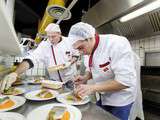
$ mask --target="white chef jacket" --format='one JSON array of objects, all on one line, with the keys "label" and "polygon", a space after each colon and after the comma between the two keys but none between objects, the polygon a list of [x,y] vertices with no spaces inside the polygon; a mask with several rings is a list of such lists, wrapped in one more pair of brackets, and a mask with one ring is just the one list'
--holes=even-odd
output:
[{"label": "white chef jacket", "polygon": [[[69,39],[65,37],[62,37],[62,39],[59,43],[55,45],[51,44],[49,40],[45,41],[42,41],[39,45],[29,56],[28,56],[24,58],[29,59],[34,63],[32,64],[36,64],[38,62],[42,62],[44,63],[46,67],[54,67],[52,66],[63,64],[69,61],[70,60],[73,53],[74,52],[75,52],[73,48],[72,47],[72,41]],[[65,81],[69,76],[69,74],[72,78],[74,73],[75,75],[76,67],[75,65],[72,65],[71,68],[70,68],[52,73],[51,75],[50,73],[50,78],[55,80],[62,81],[60,80]],[[67,77],[66,75],[67,72]]]},{"label": "white chef jacket", "polygon": [[132,53],[134,54],[135,66],[135,67],[137,74],[137,85],[136,89],[137,87],[136,94],[137,92],[136,97],[136,98],[131,108],[129,119],[130,120],[135,120],[136,118],[137,117],[141,119],[142,120],[144,120],[144,114],[143,110],[142,97],[141,85],[140,72],[140,59],[136,53]]},{"label": "white chef jacket", "polygon": [[134,102],[136,94],[135,89],[136,91],[136,71],[134,65],[134,60],[131,47],[128,40],[124,37],[119,36],[110,34],[107,35],[99,35],[99,41],[97,37],[96,39],[96,43],[92,58],[91,56],[89,57],[93,59],[90,61],[89,59],[90,69],[94,81],[96,85],[97,84],[102,83],[100,82],[115,80],[124,85],[129,87],[129,88],[118,91],[112,92],[105,92],[101,93],[102,106],[103,105],[120,106],[124,106]]}]

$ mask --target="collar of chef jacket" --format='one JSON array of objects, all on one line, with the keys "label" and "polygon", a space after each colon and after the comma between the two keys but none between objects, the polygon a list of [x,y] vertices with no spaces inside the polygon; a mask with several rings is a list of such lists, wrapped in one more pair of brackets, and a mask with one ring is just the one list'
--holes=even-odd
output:
[{"label": "collar of chef jacket", "polygon": [[96,32],[95,37],[95,44],[92,52],[89,58],[89,68],[93,67],[92,66],[93,58],[94,53],[97,48],[99,43],[99,39],[100,39],[98,34]]}]

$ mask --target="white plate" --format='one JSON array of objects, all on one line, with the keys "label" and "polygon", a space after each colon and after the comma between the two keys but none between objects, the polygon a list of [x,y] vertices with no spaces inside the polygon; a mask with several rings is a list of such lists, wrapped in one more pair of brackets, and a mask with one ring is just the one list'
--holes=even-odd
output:
[{"label": "white plate", "polygon": [[18,113],[10,112],[1,112],[0,115],[0,120],[25,120],[24,116]]},{"label": "white plate", "polygon": [[67,107],[67,109],[70,114],[70,120],[81,120],[82,116],[82,115],[79,109],[73,106],[61,104],[59,103],[53,103],[55,104],[50,104],[39,107],[30,112],[27,116],[27,120],[47,120],[47,117],[49,112],[53,107],[54,106],[60,106]]},{"label": "white plate", "polygon": [[40,93],[41,90],[34,90],[36,91],[32,91],[25,94],[26,99],[32,100],[35,101],[43,101],[52,99],[56,97],[59,93],[58,92],[53,90],[48,90],[54,95],[50,98],[42,98],[35,96],[39,93]]},{"label": "white plate", "polygon": [[15,87],[16,90],[20,91],[20,92],[16,94],[11,94],[15,96],[16,95],[20,95],[24,93],[25,93],[25,89],[23,88]]},{"label": "white plate", "polygon": [[82,105],[87,104],[90,100],[89,96],[87,96],[82,100],[77,102],[68,100],[66,98],[67,95],[71,94],[71,92],[67,92],[69,93],[65,93],[61,94],[55,98],[60,102],[65,104],[74,105]]},{"label": "white plate", "polygon": [[15,105],[11,107],[6,109],[0,110],[0,112],[4,112],[7,111],[12,110],[21,106],[25,103],[26,99],[24,97],[18,96],[9,96],[12,101],[14,101]]}]

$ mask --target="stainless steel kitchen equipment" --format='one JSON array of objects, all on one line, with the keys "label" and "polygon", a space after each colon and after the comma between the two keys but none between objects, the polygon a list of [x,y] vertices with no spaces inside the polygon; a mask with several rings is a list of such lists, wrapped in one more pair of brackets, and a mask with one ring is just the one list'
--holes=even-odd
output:
[{"label": "stainless steel kitchen equipment", "polygon": [[[104,110],[97,106],[93,103],[88,103],[88,104],[80,106],[78,106],[78,107],[82,113],[82,120],[108,120],[106,119],[111,120],[118,120],[117,118],[112,115],[108,112],[104,111]],[[51,100],[43,102],[39,102],[31,101],[27,100],[25,104],[21,107],[11,111],[16,112],[23,114],[25,116],[27,116],[29,112],[30,112],[40,106],[45,105],[51,103],[55,103],[58,101],[54,100]],[[24,84],[26,85],[22,86],[21,87],[25,88],[27,92],[38,89],[41,87],[38,85],[30,85]],[[59,91],[61,92],[65,92],[61,89]]]},{"label": "stainless steel kitchen equipment", "polygon": [[150,12],[133,19],[125,22],[120,22],[120,18],[129,13],[133,11],[137,10],[142,7],[154,1],[156,0],[153,0],[107,0],[100,0],[97,4],[88,10],[86,14],[82,17],[82,20],[91,24],[101,33],[108,33],[106,34],[112,33],[120,35],[125,36],[130,40],[142,38],[151,36],[156,35],[160,33],[160,19],[159,21],[160,15],[160,8],[154,10]]}]

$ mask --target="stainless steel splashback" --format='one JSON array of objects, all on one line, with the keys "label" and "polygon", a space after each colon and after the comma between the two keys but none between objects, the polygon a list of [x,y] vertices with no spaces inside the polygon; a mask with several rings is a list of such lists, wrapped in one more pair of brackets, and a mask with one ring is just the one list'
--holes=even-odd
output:
[{"label": "stainless steel splashback", "polygon": [[155,0],[101,0],[93,7],[83,16],[82,21],[84,21],[91,24],[97,28],[98,32],[103,33],[112,33],[121,35],[125,36],[131,40],[133,39],[137,39],[145,37],[148,37],[153,35],[160,34],[160,9],[155,10],[149,13],[143,15],[132,20],[122,23],[119,20],[119,18],[126,14],[131,12],[132,11],[141,7],[150,2],[152,2]]}]

